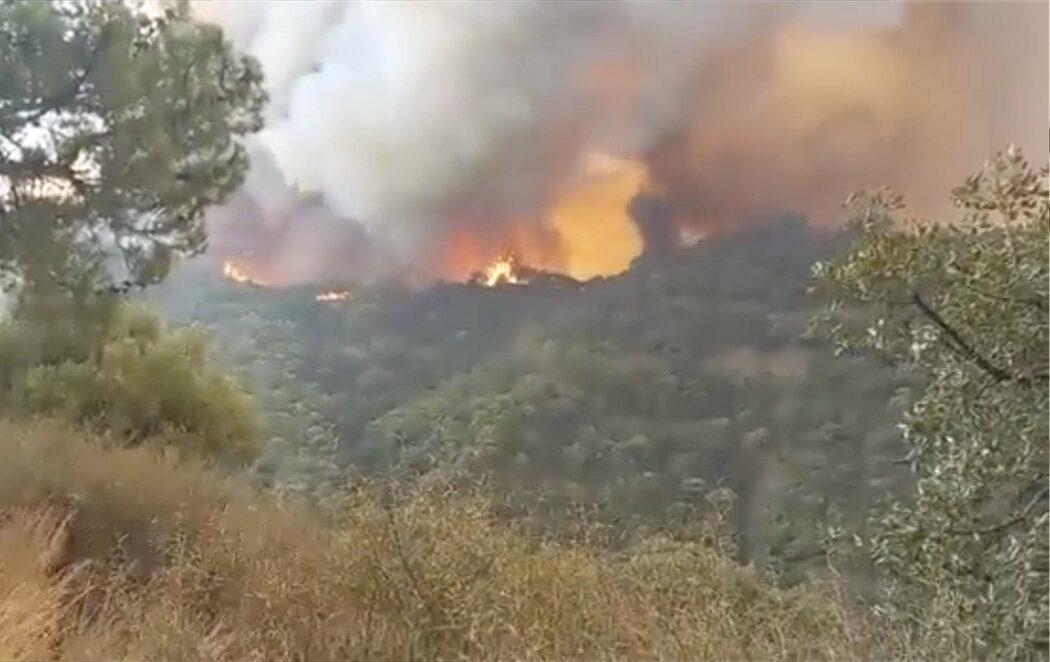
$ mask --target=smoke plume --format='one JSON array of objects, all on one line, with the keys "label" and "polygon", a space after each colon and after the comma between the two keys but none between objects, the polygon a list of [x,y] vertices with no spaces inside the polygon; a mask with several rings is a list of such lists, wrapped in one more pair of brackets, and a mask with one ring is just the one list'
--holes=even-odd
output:
[{"label": "smoke plume", "polygon": [[[242,193],[212,226],[218,239],[254,232],[271,244],[285,278],[317,279],[330,262],[366,275],[406,266],[418,277],[461,276],[510,244],[532,264],[586,276],[625,268],[645,238],[631,222],[626,206],[643,182],[673,203],[679,223],[703,235],[782,212],[803,212],[815,223],[834,223],[841,197],[860,186],[892,184],[920,205],[933,206],[990,151],[1011,141],[1042,155],[1048,96],[1046,4],[996,3],[673,3],[626,0],[619,2],[315,2],[196,2],[197,17],[222,25],[235,44],[261,60],[272,100],[267,129],[253,140],[254,169]],[[621,165],[595,168],[595,154]]]}]

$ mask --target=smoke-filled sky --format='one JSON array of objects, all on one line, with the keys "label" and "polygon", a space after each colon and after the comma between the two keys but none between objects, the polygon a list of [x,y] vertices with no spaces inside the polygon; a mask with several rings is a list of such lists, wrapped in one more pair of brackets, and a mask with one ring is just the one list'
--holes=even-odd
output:
[{"label": "smoke-filled sky", "polygon": [[214,217],[213,233],[220,244],[232,239],[261,255],[285,281],[397,271],[420,277],[461,276],[509,246],[535,264],[584,276],[620,271],[640,249],[640,240],[624,209],[643,181],[672,199],[680,221],[698,233],[722,231],[783,212],[802,212],[821,225],[836,222],[838,203],[851,189],[891,183],[924,209],[933,209],[988,153],[1013,141],[1041,160],[1045,158],[1048,100],[1047,4],[1043,3],[736,3],[623,0],[619,2],[218,2],[203,0],[193,4],[197,17],[222,25],[236,46],[260,58],[272,99],[266,131],[252,139],[253,171],[242,193]]}]

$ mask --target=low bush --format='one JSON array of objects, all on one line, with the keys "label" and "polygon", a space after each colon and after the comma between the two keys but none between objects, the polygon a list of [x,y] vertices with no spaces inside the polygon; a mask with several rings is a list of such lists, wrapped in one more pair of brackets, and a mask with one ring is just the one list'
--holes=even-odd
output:
[{"label": "low bush", "polygon": [[729,560],[715,536],[698,536],[691,543],[656,537],[618,553],[591,543],[544,540],[497,516],[484,497],[432,480],[399,495],[375,486],[360,486],[320,509],[308,510],[272,498],[199,463],[145,447],[127,448],[97,438],[86,444],[82,433],[56,423],[0,423],[0,443],[6,459],[0,472],[0,587],[0,657],[7,659],[177,659],[246,660],[301,659],[562,659],[849,660],[863,655],[864,635],[839,592],[825,584],[783,591]]}]

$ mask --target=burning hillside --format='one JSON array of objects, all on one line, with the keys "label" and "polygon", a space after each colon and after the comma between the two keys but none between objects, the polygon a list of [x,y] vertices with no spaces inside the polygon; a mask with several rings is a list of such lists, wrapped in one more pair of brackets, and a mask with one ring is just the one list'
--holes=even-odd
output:
[{"label": "burning hillside", "polygon": [[511,285],[527,284],[528,280],[520,271],[517,259],[512,252],[502,257],[498,258],[475,276],[471,281],[490,287],[506,284]]},{"label": "burning hillside", "polygon": [[351,292],[346,289],[340,289],[336,290],[325,290],[315,295],[315,300],[319,302],[330,303],[346,302],[351,300]]},{"label": "burning hillside", "polygon": [[[248,256],[241,256],[237,259],[227,259],[222,263],[221,274],[224,279],[235,284],[247,285],[259,288],[283,288],[289,284],[268,279],[262,276],[263,271],[258,263]],[[350,290],[345,288],[332,288],[319,291],[313,296],[317,302],[333,304],[352,301],[352,294]]]},{"label": "burning hillside", "polygon": [[273,102],[265,131],[252,141],[252,170],[233,212],[216,211],[211,236],[253,240],[252,282],[329,282],[352,277],[393,278],[418,285],[438,280],[466,281],[511,249],[519,265],[582,279],[621,273],[637,256],[741,228],[784,213],[799,213],[818,225],[836,223],[843,195],[858,187],[892,184],[923,212],[943,201],[942,192],[963,175],[958,169],[1010,141],[1035,154],[1044,147],[1046,77],[1030,76],[1032,62],[1045,62],[1047,7],[1036,3],[837,3],[668,3],[629,0],[619,3],[304,3],[192,3],[199,17],[219,23],[237,44],[260,59]]},{"label": "burning hillside", "polygon": [[[616,157],[603,152],[590,152],[578,165],[576,174],[548,209],[540,212],[540,220],[501,221],[487,231],[474,217],[489,210],[466,210],[450,225],[463,227],[449,233],[435,250],[435,256],[422,255],[419,263],[408,269],[407,280],[422,284],[435,280],[466,281],[493,286],[501,284],[526,284],[530,270],[561,274],[579,280],[622,273],[643,250],[643,244],[649,241],[654,222],[661,225],[661,233],[678,236],[670,213],[655,220],[651,214],[639,218],[631,202],[649,188],[646,165],[641,160]],[[296,283],[295,279],[273,276],[282,270],[274,264],[274,256],[287,256],[276,247],[265,247],[259,251],[241,254],[224,262],[223,273],[228,280],[262,286],[282,286]]]},{"label": "burning hillside", "polygon": [[436,249],[436,260],[423,255],[419,279],[473,280],[476,272],[492,273],[494,278],[513,282],[512,268],[537,270],[566,275],[578,280],[613,275],[624,271],[642,250],[642,237],[629,212],[630,201],[646,186],[646,168],[641,161],[615,157],[602,153],[592,153],[577,168],[578,172],[546,209],[538,211],[536,216],[517,220],[509,219],[486,226],[477,218],[487,215],[499,215],[499,211],[486,208],[463,210],[449,223],[453,228]]},{"label": "burning hillside", "polygon": [[222,269],[222,274],[225,279],[237,283],[266,287],[270,285],[262,278],[256,275],[252,266],[249,260],[245,259],[236,260],[232,259],[228,259],[223,262]]}]

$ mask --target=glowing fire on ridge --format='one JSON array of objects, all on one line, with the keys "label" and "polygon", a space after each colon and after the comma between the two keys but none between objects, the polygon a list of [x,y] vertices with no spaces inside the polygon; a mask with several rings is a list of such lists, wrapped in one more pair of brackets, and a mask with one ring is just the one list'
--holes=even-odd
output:
[{"label": "glowing fire on ridge", "polygon": [[318,293],[315,297],[315,300],[319,302],[342,302],[350,300],[351,295],[350,291],[345,289],[340,290],[329,290]]},{"label": "glowing fire on ridge", "polygon": [[[590,151],[582,156],[574,175],[565,182],[564,188],[533,218],[503,219],[496,225],[502,228],[502,234],[487,234],[470,231],[472,219],[449,234],[442,246],[436,269],[446,279],[467,281],[488,286],[526,282],[531,270],[563,274],[579,280],[622,273],[642,251],[642,238],[628,211],[631,199],[648,186],[647,164],[638,159]],[[468,214],[485,215],[485,211],[469,210]]]},{"label": "glowing fire on ridge", "polygon": [[254,282],[243,268],[239,266],[232,260],[226,260],[223,265],[223,277],[229,280],[239,283],[250,283]]},{"label": "glowing fire on ridge", "polygon": [[253,270],[243,264],[231,259],[224,260],[222,271],[223,278],[236,283],[252,285],[260,287],[272,287],[273,283],[264,279],[259,277]]},{"label": "glowing fire on ridge", "polygon": [[513,254],[509,254],[502,257],[498,258],[485,268],[481,276],[480,282],[488,287],[493,287],[500,284],[523,284],[528,283],[526,279],[518,273],[517,262]]},{"label": "glowing fire on ridge", "polygon": [[580,279],[617,274],[627,269],[631,262],[642,250],[642,240],[634,223],[629,216],[627,209],[632,198],[647,184],[647,173],[645,165],[638,161],[598,152],[586,154],[582,163],[583,179],[579,184],[562,194],[552,208],[546,211],[546,224],[555,231],[559,238],[562,255],[559,271]]},{"label": "glowing fire on ridge", "polygon": [[[415,284],[425,284],[435,278],[472,283],[488,287],[528,284],[534,272],[547,272],[561,274],[580,280],[617,274],[625,270],[642,249],[642,237],[627,211],[632,198],[648,186],[646,164],[639,159],[600,152],[588,152],[580,157],[573,175],[564,181],[564,189],[547,201],[547,208],[535,211],[535,218],[501,219],[492,225],[498,232],[483,232],[477,227],[478,219],[490,214],[483,205],[465,210],[465,222],[453,227],[441,243],[440,251],[420,257],[418,271],[410,271],[408,277]],[[227,258],[221,267],[223,277],[231,282],[262,287],[281,287],[308,283],[311,279],[288,280],[266,257],[244,252]],[[352,297],[352,293],[322,285],[312,294],[318,302],[340,302]]]}]

